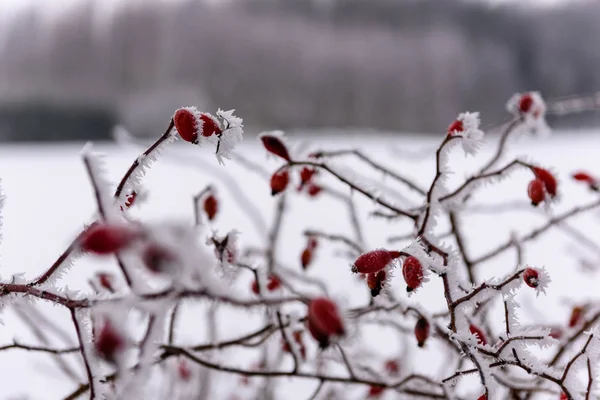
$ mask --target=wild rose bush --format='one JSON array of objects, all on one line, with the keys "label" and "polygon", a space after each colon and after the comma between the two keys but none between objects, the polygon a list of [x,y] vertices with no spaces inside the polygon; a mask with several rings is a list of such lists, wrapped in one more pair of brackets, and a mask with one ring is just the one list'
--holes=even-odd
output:
[{"label": "wild rose bush", "polygon": [[[87,381],[78,383],[67,399],[213,398],[204,372],[212,370],[231,375],[231,398],[282,398],[275,389],[294,377],[312,385],[310,398],[415,398],[454,399],[547,398],[588,399],[597,397],[596,374],[599,351],[597,327],[600,313],[593,304],[577,305],[563,326],[543,326],[525,321],[519,314],[518,292],[531,290],[541,297],[553,282],[543,265],[522,265],[521,251],[527,243],[571,218],[600,207],[600,199],[556,215],[552,206],[565,195],[553,169],[525,159],[502,162],[511,138],[526,135],[542,136],[550,130],[545,121],[546,106],[538,92],[516,94],[506,105],[512,120],[502,125],[500,139],[493,157],[458,185],[450,186],[447,181],[453,170],[450,159],[460,153],[476,156],[484,138],[478,113],[463,113],[450,123],[435,152],[434,178],[429,182],[416,182],[378,163],[358,150],[318,150],[306,155],[293,151],[282,131],[264,132],[258,138],[265,151],[282,162],[267,178],[278,208],[263,249],[241,247],[237,230],[221,236],[207,228],[223,210],[214,186],[208,186],[194,197],[195,219],[186,223],[149,223],[131,218],[129,208],[143,205],[145,191],[141,181],[166,145],[179,139],[196,146],[214,146],[218,163],[244,159],[234,151],[243,134],[243,121],[228,110],[210,114],[189,106],[176,110],[164,134],[133,162],[114,190],[107,178],[103,160],[88,144],[81,154],[95,196],[97,216],[42,275],[28,282],[18,275],[0,282],[5,307],[25,300],[50,302],[68,310],[79,346],[65,349],[15,342],[1,348],[49,353],[58,358],[79,353]],[[351,201],[348,216],[354,231],[348,236],[307,229],[305,246],[298,254],[298,269],[289,268],[277,261],[275,247],[287,239],[280,234],[286,196],[308,196],[317,200],[324,194],[337,195],[320,177],[329,175],[354,192],[373,201],[373,216],[398,225],[399,234],[379,248],[365,248],[363,232]],[[475,258],[467,249],[469,234],[461,225],[462,212],[469,209],[475,193],[519,170],[530,174],[530,182],[522,188],[522,196],[532,208],[543,208],[548,223],[526,234],[514,238]],[[217,312],[234,307],[263,317],[264,326],[250,332],[242,326],[225,339],[213,333],[208,342],[190,345],[177,342],[181,305],[187,300],[204,300],[211,310],[204,322],[210,330]],[[369,295],[360,307],[346,307],[343,301],[328,294],[328,283],[308,276],[318,251],[336,241],[348,249],[331,268],[344,268],[367,288]],[[331,160],[349,155],[382,172],[421,198],[420,206],[409,207],[390,200],[338,170]],[[59,286],[60,279],[80,257],[114,258],[119,273],[99,272],[88,281],[94,292],[75,291]],[[370,337],[361,329],[367,324],[390,325],[404,346],[404,355],[382,358],[369,352]],[[518,255],[512,272],[505,276],[484,276],[477,267],[511,250]],[[445,306],[444,312],[431,312],[413,297],[436,280],[440,283]],[[257,363],[243,366],[234,359],[218,355],[234,347],[257,348]],[[426,356],[432,365],[430,373],[413,372],[411,365],[419,353],[435,346],[440,350]],[[586,171],[575,171],[571,177],[597,193],[599,180]],[[144,315],[143,335],[138,340],[127,328],[134,312]],[[231,286],[251,275],[248,293],[236,293]],[[553,112],[568,110],[569,102],[556,105]]]}]

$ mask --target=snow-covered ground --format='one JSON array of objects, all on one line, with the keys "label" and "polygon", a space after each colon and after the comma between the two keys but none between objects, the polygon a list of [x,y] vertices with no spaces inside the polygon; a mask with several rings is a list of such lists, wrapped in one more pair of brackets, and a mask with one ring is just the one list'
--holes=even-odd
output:
[{"label": "snow-covered ground", "polygon": [[[79,155],[82,143],[65,145],[1,145],[0,150],[0,179],[6,202],[2,211],[3,223],[0,251],[0,274],[3,280],[20,273],[30,280],[46,269],[67,246],[95,211],[92,192]],[[150,193],[147,201],[130,212],[145,221],[175,219],[193,221],[192,196],[209,184],[215,184],[222,210],[210,228],[224,234],[234,228],[239,230],[241,246],[263,246],[273,216],[275,200],[264,177],[235,161],[219,166],[209,149],[201,149],[177,142],[166,150],[144,179],[143,184]],[[533,291],[522,293],[521,321],[564,324],[574,302],[597,297],[597,275],[580,271],[578,262],[584,258],[600,264],[600,255],[558,230],[553,230],[527,245],[523,261],[536,266],[546,266],[553,280],[547,295],[536,299]],[[598,162],[599,133],[558,133],[547,139],[525,139],[511,144],[509,154],[499,166],[519,155],[555,170],[560,181],[561,202],[553,207],[552,214],[589,202],[595,197],[570,179],[570,174],[578,168],[600,173]],[[478,190],[473,204],[504,204],[519,201],[523,206],[491,215],[475,211],[464,214],[465,229],[469,234],[467,249],[475,257],[507,240],[512,232],[524,233],[544,223],[548,217],[528,207],[527,185],[531,177],[521,170],[500,183]],[[304,150],[357,148],[378,161],[428,187],[434,174],[434,148],[441,138],[411,136],[389,137],[367,133],[353,136],[323,136],[308,143]],[[326,194],[315,199],[297,193],[291,184],[277,255],[282,264],[300,270],[300,255],[306,240],[301,232],[307,228],[353,236],[345,204]],[[61,399],[76,388],[76,383],[65,378],[48,355],[9,349],[0,353],[0,399]],[[325,280],[331,295],[348,307],[363,306],[369,302],[368,288],[348,271],[350,258],[340,255],[343,245],[321,242],[316,259],[306,274]],[[399,343],[391,330],[377,328],[363,330],[363,341],[386,358],[399,354],[406,370],[448,375],[447,366],[439,365],[436,343],[419,350],[413,342]],[[399,204],[419,205],[419,196],[350,155],[331,162],[343,174]],[[386,242],[388,237],[409,232],[409,223],[380,220],[368,215],[378,207],[357,193],[353,193],[369,249],[392,246]],[[261,314],[227,308],[219,313],[218,330],[221,338],[232,338],[262,326]],[[77,262],[60,284],[76,289],[90,290],[86,282],[100,268],[117,272],[113,261],[87,256]],[[433,311],[444,310],[441,281],[435,278],[413,297],[407,298],[401,276],[397,273],[392,285],[396,296],[406,301],[419,303]],[[201,306],[186,308],[178,337],[179,343],[194,344],[205,343],[205,312]],[[120,147],[104,144],[95,147],[107,154],[111,180],[116,183],[141,149],[134,146]],[[24,344],[38,343],[36,338],[8,308],[2,315],[4,325],[0,330],[0,347],[15,339]],[[451,187],[490,157],[495,138],[488,138],[488,144],[477,157],[467,159],[458,147],[452,152],[451,163],[456,165],[456,174],[450,182]],[[213,399],[228,399],[233,392],[246,399],[250,389],[238,386],[239,377],[219,374],[213,378]],[[238,152],[271,173],[281,162],[267,156],[256,139],[245,139]],[[307,399],[318,382],[283,378],[279,399]],[[505,274],[515,269],[515,254],[510,252],[478,268],[478,279]],[[229,349],[219,362],[246,368],[256,361],[258,353]],[[574,224],[595,240],[600,230],[599,213],[594,211],[575,219]],[[64,309],[37,302],[47,319],[62,321],[62,327],[74,338],[69,314]],[[250,273],[239,278],[232,290],[250,294]],[[319,178],[324,184],[346,194],[350,193],[342,184],[322,173]],[[345,398],[365,398],[366,388],[356,387]],[[433,149],[426,156],[410,153]],[[79,363],[78,356],[71,356],[72,363]],[[374,367],[379,368],[380,361],[373,360]],[[66,346],[55,340],[55,347]],[[310,356],[317,354],[312,346]]]}]

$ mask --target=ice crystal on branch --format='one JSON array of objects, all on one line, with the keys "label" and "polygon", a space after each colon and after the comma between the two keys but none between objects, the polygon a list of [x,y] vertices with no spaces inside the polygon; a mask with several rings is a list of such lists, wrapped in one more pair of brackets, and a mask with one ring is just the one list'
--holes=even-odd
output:
[{"label": "ice crystal on branch", "polygon": [[448,127],[448,135],[454,137],[462,137],[461,144],[465,154],[474,155],[481,148],[484,134],[479,128],[480,123],[479,112],[467,112],[459,114],[456,120]]}]

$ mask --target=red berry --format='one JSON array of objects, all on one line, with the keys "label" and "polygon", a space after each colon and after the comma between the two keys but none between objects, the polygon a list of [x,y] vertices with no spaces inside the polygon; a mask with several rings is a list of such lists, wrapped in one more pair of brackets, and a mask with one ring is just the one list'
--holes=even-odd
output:
[{"label": "red berry", "polygon": [[561,392],[560,399],[561,400],[567,400],[568,398],[568,396],[563,392]]},{"label": "red berry", "polygon": [[415,326],[414,333],[417,340],[418,347],[423,347],[425,343],[429,336],[430,326],[428,321],[425,317],[420,317],[417,322]]},{"label": "red berry", "polygon": [[460,120],[454,120],[449,126],[447,131],[448,135],[451,135],[457,132],[463,132],[464,130],[464,126],[462,121]]},{"label": "red berry", "polygon": [[371,291],[372,297],[376,297],[380,294],[386,279],[387,275],[385,270],[380,270],[380,271],[368,274],[367,277],[367,283]]},{"label": "red berry", "polygon": [[178,365],[178,372],[179,376],[182,380],[186,382],[190,380],[191,376],[191,371],[186,361],[185,360],[181,360]]},{"label": "red berry", "polygon": [[273,275],[272,276],[271,275],[267,284],[267,290],[270,292],[276,290],[281,287],[281,282],[279,278]]},{"label": "red berry", "polygon": [[112,274],[104,272],[99,272],[97,275],[98,280],[101,286],[106,289],[112,292],[114,291],[113,283],[114,277]]},{"label": "red berry", "polygon": [[110,254],[121,250],[129,246],[138,236],[138,231],[128,226],[122,224],[100,223],[94,223],[83,233],[80,239],[80,245],[83,250],[98,254]]},{"label": "red berry", "polygon": [[469,328],[471,334],[475,335],[477,339],[478,344],[484,345],[488,344],[485,336],[482,330],[478,327],[472,324],[471,324]]},{"label": "red berry", "polygon": [[352,273],[369,273],[376,272],[383,269],[393,260],[400,257],[400,253],[396,251],[390,251],[384,249],[380,249],[368,252],[361,255],[357,258],[352,267]]},{"label": "red berry", "polygon": [[552,197],[556,196],[557,192],[557,182],[555,177],[547,170],[542,168],[534,167],[533,171],[537,178],[543,182],[546,192]]},{"label": "red berry", "polygon": [[324,297],[319,297],[314,299],[309,303],[308,316],[308,325],[312,335],[319,343],[323,347],[327,347],[331,335],[345,335],[345,329],[344,324],[339,312],[337,305],[329,299]]},{"label": "red berry", "polygon": [[322,191],[322,187],[319,186],[315,184],[310,184],[308,187],[308,193],[310,197],[315,197]]},{"label": "red berry", "polygon": [[195,114],[187,109],[183,108],[176,111],[173,118],[175,127],[177,131],[183,140],[193,143],[197,143],[198,131],[198,122]]},{"label": "red berry", "polygon": [[202,136],[207,137],[214,135],[220,135],[222,132],[219,122],[211,115],[207,113],[200,113],[200,119],[202,122],[202,127],[201,132]]},{"label": "red berry", "polygon": [[539,275],[537,270],[531,268],[527,268],[523,273],[523,278],[526,284],[531,287],[533,288],[537,288],[539,283]]},{"label": "red berry", "polygon": [[595,183],[596,179],[594,178],[589,174],[586,172],[580,171],[572,174],[572,176],[574,180],[580,181],[588,183]]},{"label": "red berry", "polygon": [[[279,278],[273,275],[272,275],[268,278],[266,290],[270,292],[274,291],[281,287],[282,284]],[[252,286],[252,291],[257,295],[259,294],[259,290],[257,281],[253,279]]]},{"label": "red berry", "polygon": [[318,344],[321,349],[324,349],[328,347],[330,343],[329,340],[329,335],[320,331],[312,320],[308,319],[307,320],[307,327],[309,331]]},{"label": "red berry", "polygon": [[571,329],[572,328],[579,324],[583,315],[584,308],[580,306],[575,306],[572,310],[568,325]]},{"label": "red berry", "polygon": [[529,183],[528,188],[528,195],[530,199],[533,206],[537,206],[539,204],[543,201],[545,197],[545,193],[544,184],[540,179],[535,179]]},{"label": "red berry", "polygon": [[393,359],[391,360],[386,361],[384,367],[387,372],[392,375],[396,375],[399,373],[400,369],[399,362]]},{"label": "red berry", "polygon": [[302,253],[301,256],[301,260],[302,268],[305,269],[309,266],[312,260],[313,254],[313,252],[311,248],[305,248]]},{"label": "red berry", "polygon": [[288,151],[286,146],[280,138],[276,136],[270,135],[262,135],[260,138],[266,150],[280,157],[289,162],[291,159]]},{"label": "red berry", "polygon": [[583,182],[588,184],[591,190],[598,191],[600,190],[599,184],[596,178],[593,177],[589,174],[585,172],[581,171],[580,172],[574,173],[572,176],[575,180]]},{"label": "red berry", "polygon": [[273,174],[270,181],[271,190],[273,196],[276,195],[285,190],[289,182],[289,175],[287,170],[283,170]]},{"label": "red berry", "polygon": [[525,93],[520,97],[519,104],[519,110],[523,113],[528,113],[531,108],[533,104],[533,98],[530,93]]},{"label": "red berry", "polygon": [[424,275],[423,274],[423,268],[420,262],[417,258],[413,256],[407,257],[402,266],[403,270],[403,276],[405,281],[407,285],[407,292],[410,292],[416,289],[422,284]]},{"label": "red berry", "polygon": [[98,355],[107,361],[114,362],[117,354],[125,348],[125,340],[117,331],[109,320],[107,320],[102,327],[100,331],[95,338],[95,348]]},{"label": "red berry", "polygon": [[213,194],[209,194],[205,199],[203,204],[203,208],[209,220],[212,221],[215,217],[217,213],[218,209],[218,202],[214,195]]},{"label": "red berry", "polygon": [[372,385],[371,385],[369,389],[368,397],[373,398],[378,397],[384,392],[386,388],[384,386]]},{"label": "red berry", "polygon": [[154,273],[160,273],[166,271],[169,264],[174,262],[176,259],[175,255],[170,251],[161,246],[151,244],[142,249],[142,260],[147,268]]},{"label": "red berry", "polygon": [[488,395],[484,394],[482,395],[477,399],[480,400],[487,400],[487,396]]},{"label": "red berry", "polygon": [[316,174],[317,170],[313,168],[305,167],[303,167],[300,173],[301,181],[300,188],[301,188],[310,181],[311,181],[312,177]]}]

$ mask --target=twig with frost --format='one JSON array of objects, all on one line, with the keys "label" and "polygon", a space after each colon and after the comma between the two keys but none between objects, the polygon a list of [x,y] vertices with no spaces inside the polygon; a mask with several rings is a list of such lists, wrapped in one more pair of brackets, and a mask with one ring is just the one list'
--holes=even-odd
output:
[{"label": "twig with frost", "polygon": [[372,160],[360,151],[355,149],[349,150],[318,151],[312,153],[312,157],[317,159],[324,158],[330,158],[348,155],[353,155],[372,167],[373,168],[398,181],[409,187],[409,188],[422,195],[426,195],[426,192],[416,184],[409,179]]}]

